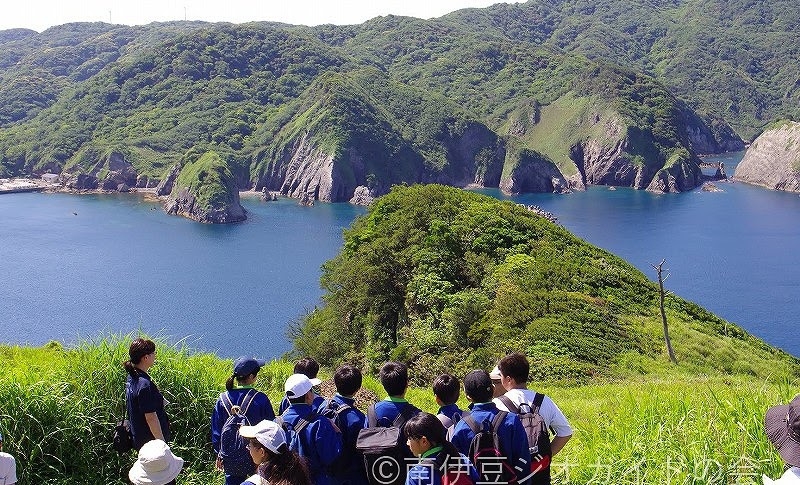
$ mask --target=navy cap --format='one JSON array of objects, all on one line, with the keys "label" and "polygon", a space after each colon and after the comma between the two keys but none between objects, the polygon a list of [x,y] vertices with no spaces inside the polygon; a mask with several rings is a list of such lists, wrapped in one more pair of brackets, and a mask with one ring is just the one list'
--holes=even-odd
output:
[{"label": "navy cap", "polygon": [[245,377],[257,371],[266,364],[266,360],[258,360],[251,357],[242,356],[235,360],[233,372],[238,377]]}]

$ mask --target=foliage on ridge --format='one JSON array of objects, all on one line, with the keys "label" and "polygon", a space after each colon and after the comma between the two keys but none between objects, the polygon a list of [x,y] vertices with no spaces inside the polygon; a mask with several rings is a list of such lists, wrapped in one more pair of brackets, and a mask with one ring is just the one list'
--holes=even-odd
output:
[{"label": "foliage on ridge", "polygon": [[[417,383],[428,382],[443,371],[462,375],[472,368],[490,368],[506,351],[522,351],[532,358],[536,379],[584,380],[591,376],[614,376],[622,362],[632,359],[656,360],[661,354],[662,336],[657,304],[657,287],[636,269],[615,256],[581,240],[521,206],[441,185],[397,187],[380,199],[345,232],[343,250],[323,266],[324,306],[314,310],[290,331],[298,355],[313,355],[329,366],[348,359],[374,369],[389,358],[410,362]],[[764,376],[778,367],[795,374],[798,362],[690,302],[671,296],[667,301],[674,347],[686,365]],[[730,349],[739,349],[741,357],[731,357]],[[759,358],[773,363],[762,368]]]}]

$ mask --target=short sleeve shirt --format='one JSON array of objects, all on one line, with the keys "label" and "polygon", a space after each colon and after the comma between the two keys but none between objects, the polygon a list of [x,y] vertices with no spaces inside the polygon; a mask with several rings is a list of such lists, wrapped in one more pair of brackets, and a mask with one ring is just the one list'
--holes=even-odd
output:
[{"label": "short sleeve shirt", "polygon": [[147,373],[139,370],[139,376],[135,378],[129,375],[126,386],[126,404],[132,432],[136,449],[154,438],[145,418],[145,414],[155,413],[158,418],[165,441],[170,441],[169,423],[164,408],[164,398]]},{"label": "short sleeve shirt", "polygon": [[[539,413],[545,422],[546,426],[554,431],[556,436],[561,437],[571,436],[573,431],[569,423],[563,413],[549,397],[545,395]],[[531,404],[536,393],[534,391],[526,389],[513,389],[508,391],[505,395],[518,406],[523,402]],[[496,397],[493,401],[500,410],[508,411],[506,406]]]},{"label": "short sleeve shirt", "polygon": [[0,452],[0,485],[9,485],[17,483],[16,468],[16,463],[14,457],[8,453]]}]

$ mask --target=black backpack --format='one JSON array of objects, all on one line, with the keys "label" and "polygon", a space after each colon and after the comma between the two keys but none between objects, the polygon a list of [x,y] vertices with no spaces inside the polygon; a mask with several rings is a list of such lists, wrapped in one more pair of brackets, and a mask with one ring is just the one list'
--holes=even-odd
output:
[{"label": "black backpack", "polygon": [[[347,404],[338,403],[332,399],[328,399],[319,407],[318,411],[320,415],[330,419],[340,434],[347,424],[345,420],[346,412],[354,408]],[[341,453],[328,467],[328,475],[335,478],[345,478],[350,470],[353,462],[360,453],[354,448],[346,448],[347,444],[343,442]]]},{"label": "black backpack", "polygon": [[518,414],[528,439],[529,447],[531,458],[531,467],[530,471],[536,479],[536,474],[547,475],[549,478],[549,470],[551,458],[551,443],[549,431],[545,422],[541,415],[539,414],[545,395],[540,393],[536,393],[531,405],[524,402],[517,406],[511,399],[504,395],[498,398],[510,411]]},{"label": "black backpack", "polygon": [[258,392],[254,389],[249,389],[242,399],[241,405],[233,405],[228,392],[221,393],[220,398],[225,409],[229,415],[224,424],[220,436],[220,447],[219,456],[222,461],[225,473],[234,476],[248,476],[253,473],[255,466],[247,448],[247,440],[239,435],[239,428],[244,425],[250,425],[246,413]]},{"label": "black backpack", "polygon": [[406,458],[411,458],[406,445],[405,435],[402,430],[404,423],[420,411],[412,405],[406,405],[389,427],[379,427],[374,403],[367,409],[368,427],[360,430],[356,443],[356,449],[363,454],[366,474],[370,485],[405,485],[407,471]]},{"label": "black backpack", "polygon": [[513,464],[509,462],[508,454],[500,449],[499,438],[497,431],[508,415],[507,411],[499,411],[489,424],[488,428],[480,426],[471,414],[465,414],[462,419],[474,434],[469,449],[469,458],[478,469],[479,479],[477,483],[498,483],[516,485],[519,481]]}]

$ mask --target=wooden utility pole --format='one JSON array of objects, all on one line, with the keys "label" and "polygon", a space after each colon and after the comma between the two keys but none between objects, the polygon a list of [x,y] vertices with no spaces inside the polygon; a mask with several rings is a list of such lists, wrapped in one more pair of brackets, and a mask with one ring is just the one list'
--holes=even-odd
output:
[{"label": "wooden utility pole", "polygon": [[[674,364],[678,363],[672,347],[668,331],[668,324],[665,312],[664,303],[665,297],[667,293],[664,288],[664,282],[669,276],[668,270],[663,270],[663,266],[667,260],[663,259],[658,265],[651,265],[657,272],[660,291],[660,312],[662,320],[665,342],[669,357]],[[663,271],[667,271],[666,276],[663,276]]]}]

